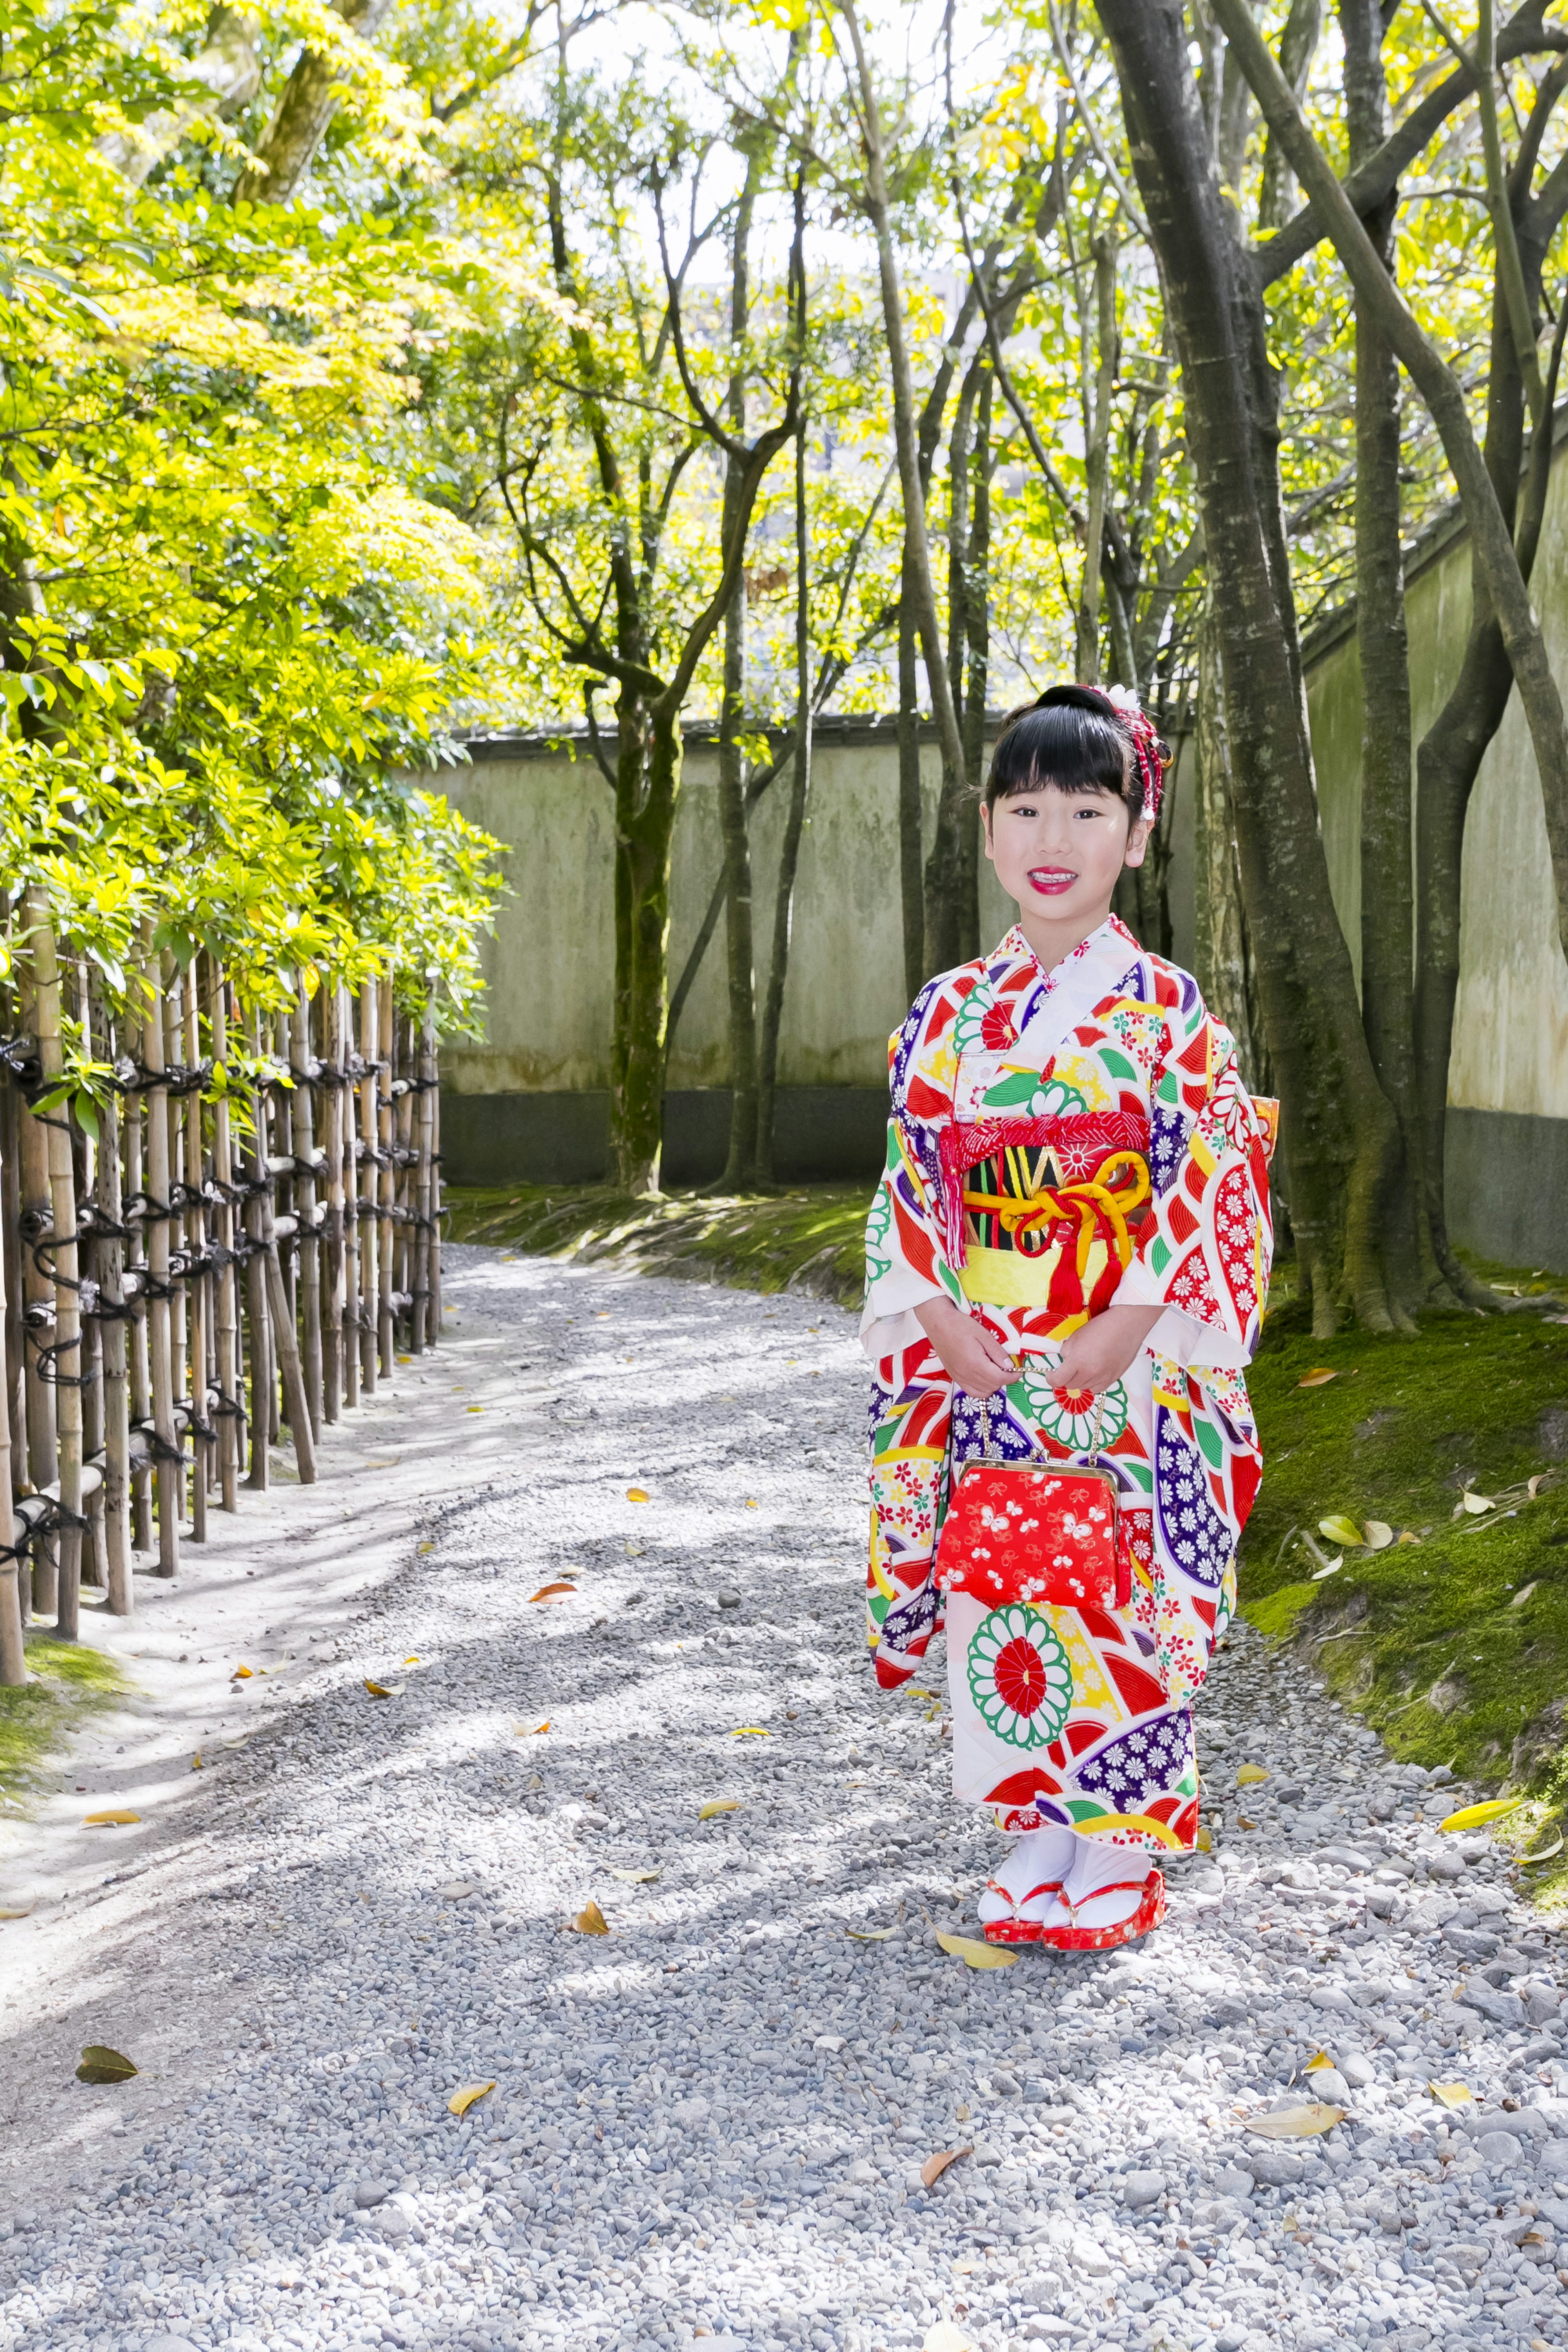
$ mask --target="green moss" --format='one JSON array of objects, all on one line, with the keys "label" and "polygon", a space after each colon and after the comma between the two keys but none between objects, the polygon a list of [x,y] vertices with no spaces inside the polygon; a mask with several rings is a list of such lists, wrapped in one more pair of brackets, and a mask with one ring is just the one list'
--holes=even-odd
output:
[{"label": "green moss", "polygon": [[[1559,1465],[1568,1454],[1568,1329],[1525,1311],[1497,1318],[1434,1313],[1415,1338],[1350,1333],[1327,1342],[1312,1340],[1288,1287],[1272,1303],[1266,1339],[1249,1378],[1266,1455],[1263,1485],[1241,1549],[1243,1613],[1277,1639],[1289,1637],[1341,1696],[1363,1710],[1398,1755],[1492,1781],[1510,1777],[1550,1796],[1567,1796],[1563,1718],[1568,1700],[1568,1478]],[[1302,1529],[1330,1559],[1342,1549],[1319,1532],[1320,1519],[1342,1513],[1363,1528],[1370,1517],[1417,1538],[1375,1553],[1348,1549],[1340,1572],[1315,1583]],[[1453,1517],[1465,1486],[1501,1501],[1496,1512]],[[1302,1376],[1317,1367],[1333,1370],[1332,1381],[1303,1390]],[[1533,1501],[1525,1482],[1545,1474]]]},{"label": "green moss", "polygon": [[685,1275],[771,1293],[793,1285],[813,1296],[858,1304],[863,1289],[863,1236],[871,1186],[819,1186],[752,1197],[677,1192],[651,1202],[620,1194],[609,1187],[451,1189],[447,1195],[447,1232],[452,1240],[487,1243],[563,1259],[615,1258],[649,1272]]},{"label": "green moss", "polygon": [[124,1685],[116,1663],[89,1646],[58,1642],[40,1633],[27,1635],[26,1665],[35,1679],[20,1688],[0,1688],[0,1791],[18,1801],[39,1785],[49,1755],[65,1741],[82,1717],[115,1702]]}]

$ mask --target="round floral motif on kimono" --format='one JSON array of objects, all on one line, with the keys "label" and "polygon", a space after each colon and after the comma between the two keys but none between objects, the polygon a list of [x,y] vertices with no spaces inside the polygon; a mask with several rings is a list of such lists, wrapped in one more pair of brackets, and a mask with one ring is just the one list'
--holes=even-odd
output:
[{"label": "round floral motif on kimono", "polygon": [[1020,1748],[1044,1748],[1057,1738],[1068,1718],[1073,1700],[1073,1676],[1067,1651],[1046,1619],[1019,1602],[992,1612],[978,1624],[966,1655],[968,1678],[974,1703],[991,1733]]},{"label": "round floral motif on kimono", "polygon": [[1103,1392],[1068,1390],[1053,1385],[1047,1371],[1026,1360],[1021,1386],[1028,1417],[1041,1433],[1069,1454],[1087,1453],[1094,1444],[1097,1416],[1100,1451],[1111,1447],[1128,1424],[1129,1406],[1126,1387],[1120,1381]]},{"label": "round floral motif on kimono", "polygon": [[1005,1051],[1016,1042],[1016,1034],[1007,1007],[999,1002],[990,981],[981,979],[963,1003],[954,1019],[952,1035],[953,1046],[959,1054],[979,1050],[994,1053]]}]

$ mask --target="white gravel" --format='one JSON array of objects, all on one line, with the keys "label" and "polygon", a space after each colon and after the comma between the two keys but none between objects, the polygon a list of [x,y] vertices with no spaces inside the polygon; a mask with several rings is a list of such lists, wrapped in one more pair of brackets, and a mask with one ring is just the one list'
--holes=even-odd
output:
[{"label": "white gravel", "polygon": [[[167,1881],[160,1945],[165,1988],[208,2034],[173,2117],[144,2103],[143,2086],[69,2090],[96,2126],[74,2131],[75,2193],[10,2189],[0,2237],[0,2347],[148,2352],[187,2347],[736,2347],[855,2352],[940,2343],[1247,2348],[1561,2344],[1568,2300],[1568,2087],[1558,2032],[1559,1947],[1517,1906],[1490,1843],[1436,1839],[1435,1821],[1454,1803],[1239,1631],[1204,1696],[1200,1737],[1216,1853],[1173,1868],[1170,1924],[1128,1952],[972,1972],[932,1940],[973,1911],[993,1842],[951,1806],[940,1710],[919,1695],[877,1696],[860,1643],[865,1370],[838,1308],[456,1250],[449,1284],[468,1336],[489,1335],[480,1397],[508,1437],[480,1479],[464,1473],[466,1393],[451,1397],[453,1490],[366,1605],[345,1664],[250,1738],[247,1801],[215,1804]],[[1352,2119],[1309,2143],[1248,2136],[1242,2118],[1282,2101],[1322,2049]],[[69,2022],[80,2040],[109,2032],[125,1958],[106,1950]],[[1474,2115],[1445,2108],[1427,2082],[1468,2084]],[[565,1925],[592,1899],[611,1926],[602,1939]],[[446,2104],[462,2084],[495,2082],[463,2121]],[[951,2147],[970,2150],[926,2190],[920,2164]],[[365,1670],[406,1686],[379,1704],[362,1688]],[[576,1597],[535,1603],[541,1585],[571,1577]],[[1244,1762],[1270,1775],[1237,1792]]]}]

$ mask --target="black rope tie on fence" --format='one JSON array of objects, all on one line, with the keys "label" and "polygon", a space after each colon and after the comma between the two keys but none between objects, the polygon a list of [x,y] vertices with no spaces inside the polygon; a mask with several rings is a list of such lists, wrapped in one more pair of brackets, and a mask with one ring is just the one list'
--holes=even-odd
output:
[{"label": "black rope tie on fence", "polygon": [[45,1385],[85,1391],[95,1383],[98,1378],[97,1370],[90,1366],[86,1371],[73,1374],[59,1370],[59,1358],[80,1349],[83,1336],[80,1332],[69,1339],[40,1345],[36,1331],[27,1331],[26,1336],[33,1340],[35,1368],[37,1379]]},{"label": "black rope tie on fence", "polygon": [[248,1421],[249,1416],[242,1402],[219,1390],[210,1394],[208,1409],[216,1419],[234,1419],[243,1423]]},{"label": "black rope tie on fence", "polygon": [[174,1442],[164,1439],[150,1421],[142,1421],[132,1424],[132,1431],[144,1440],[149,1455],[153,1462],[184,1463],[185,1458],[184,1445],[177,1440]]}]

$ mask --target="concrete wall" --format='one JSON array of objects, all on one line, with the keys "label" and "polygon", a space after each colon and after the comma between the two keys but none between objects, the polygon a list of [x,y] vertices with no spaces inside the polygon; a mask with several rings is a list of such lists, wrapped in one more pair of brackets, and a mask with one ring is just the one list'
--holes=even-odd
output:
[{"label": "concrete wall", "polygon": [[[472,768],[453,773],[448,794],[466,814],[510,845],[504,866],[510,894],[483,952],[489,996],[485,1040],[444,1055],[443,1144],[453,1181],[591,1181],[605,1169],[613,963],[613,811],[609,787],[584,749],[511,737],[474,743]],[[780,1055],[787,1116],[781,1122],[781,1174],[796,1180],[875,1173],[885,1148],[887,1037],[904,1013],[897,822],[898,748],[889,721],[828,720],[816,740],[811,800],[799,862]],[[729,1114],[723,932],[721,923],[683,1013],[670,1057],[665,1167],[671,1182],[702,1181],[722,1167]],[[670,956],[672,988],[700,927],[721,865],[714,747],[701,734],[688,746],[675,842]],[[758,992],[770,969],[779,846],[787,804],[786,776],[759,803],[752,826]],[[985,866],[982,877],[983,936],[1000,938],[1013,914]],[[933,743],[921,754],[930,833],[941,771]]]},{"label": "concrete wall", "polygon": [[[1468,814],[1462,886],[1461,973],[1449,1100],[1461,1115],[1451,1119],[1447,1158],[1450,1218],[1458,1240],[1485,1254],[1568,1272],[1568,1228],[1560,1212],[1568,1164],[1568,969],[1559,942],[1554,893],[1539,778],[1517,693],[1482,765]],[[1359,661],[1351,614],[1333,617],[1306,641],[1308,695],[1324,838],[1337,911],[1359,968],[1362,876],[1358,850],[1361,793]],[[1407,593],[1414,727],[1417,740],[1437,714],[1462,655],[1470,610],[1468,541],[1445,518],[1412,556]],[[1568,675],[1568,468],[1559,452],[1532,587],[1555,670]]]}]

